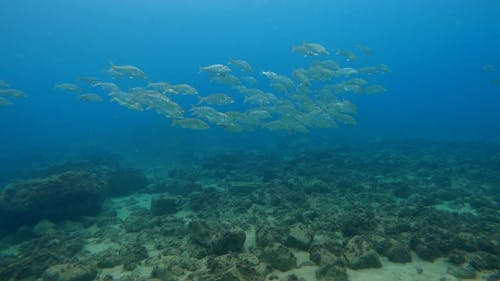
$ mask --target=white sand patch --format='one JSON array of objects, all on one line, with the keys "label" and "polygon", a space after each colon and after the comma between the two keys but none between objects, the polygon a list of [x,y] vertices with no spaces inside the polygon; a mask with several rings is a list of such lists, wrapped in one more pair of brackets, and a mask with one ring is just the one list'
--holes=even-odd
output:
[{"label": "white sand patch", "polygon": [[144,208],[149,209],[152,196],[152,194],[135,194],[123,197],[115,198],[110,199],[107,208],[117,211],[117,217],[122,220],[129,216],[134,208]]},{"label": "white sand patch", "polygon": [[252,226],[249,230],[245,231],[246,239],[244,245],[244,249],[247,250],[251,249],[252,248],[256,248],[256,231],[254,227]]},{"label": "white sand patch", "polygon": [[451,213],[464,214],[468,213],[473,215],[476,216],[478,215],[477,211],[473,208],[471,207],[469,203],[465,203],[457,204],[456,202],[450,201],[446,201],[442,203],[433,206],[438,210],[443,211]]},{"label": "white sand patch", "polygon": [[92,254],[97,254],[111,248],[118,249],[120,248],[120,245],[117,243],[110,242],[100,243],[95,243],[89,242],[84,245],[83,250],[86,251],[90,252]]}]

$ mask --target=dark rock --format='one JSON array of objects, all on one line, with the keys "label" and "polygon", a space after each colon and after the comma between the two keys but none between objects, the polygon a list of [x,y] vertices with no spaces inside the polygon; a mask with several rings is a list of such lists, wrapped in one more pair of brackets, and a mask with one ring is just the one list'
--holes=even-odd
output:
[{"label": "dark rock", "polygon": [[375,228],[376,224],[375,218],[373,213],[363,210],[354,210],[342,220],[341,230],[343,235],[347,237],[351,237],[351,236],[363,234],[368,232]]},{"label": "dark rock", "polygon": [[474,279],[476,276],[476,272],[475,270],[471,265],[464,267],[448,267],[447,272],[447,273],[456,277],[460,279]]},{"label": "dark rock", "polygon": [[331,251],[327,248],[322,245],[313,245],[309,251],[309,259],[318,265],[338,264],[342,264],[343,262],[342,258]]},{"label": "dark rock", "polygon": [[16,182],[3,189],[0,194],[0,228],[14,228],[22,225],[35,223],[42,219],[58,220],[75,219],[84,216],[89,216],[96,215],[101,209],[104,199],[103,189],[106,185],[105,179],[100,175],[79,170],[62,173],[45,178],[32,179]]},{"label": "dark rock", "polygon": [[296,258],[290,250],[284,246],[280,244],[274,244],[271,246],[266,248],[263,252],[261,258],[273,268],[282,271],[286,271],[297,267],[297,262]]},{"label": "dark rock", "polygon": [[149,228],[150,224],[150,221],[146,219],[142,216],[130,215],[131,216],[127,216],[123,223],[123,226],[127,232],[131,233],[143,231],[148,228]]},{"label": "dark rock", "polygon": [[215,241],[213,241],[212,249],[211,249],[214,254],[219,255],[225,254],[231,252],[241,252],[243,248],[246,239],[246,235],[244,231],[240,230],[232,230],[228,231],[222,231]]},{"label": "dark rock", "polygon": [[388,249],[386,253],[387,258],[388,257],[389,261],[397,263],[408,263],[412,261],[410,249],[405,245],[399,244],[400,245],[395,245]]},{"label": "dark rock", "polygon": [[262,225],[264,226],[259,227],[256,232],[256,243],[259,248],[264,248],[271,245],[275,243],[281,243],[285,241],[283,241],[285,230],[267,225]]},{"label": "dark rock", "polygon": [[444,256],[446,253],[448,241],[447,240],[449,236],[444,230],[439,229],[435,227],[424,227],[413,235],[410,240],[410,248],[422,259],[426,261],[432,261],[439,257]]},{"label": "dark rock", "polygon": [[303,250],[308,250],[313,240],[313,234],[308,230],[304,224],[298,223],[290,227],[288,235],[285,241],[285,245],[295,248]]},{"label": "dark rock", "polygon": [[101,253],[97,259],[97,266],[102,268],[111,267],[118,265],[123,264],[125,270],[129,271],[134,269],[140,261],[144,260],[148,257],[147,250],[144,246],[138,243],[131,243],[133,244],[128,244],[122,247],[117,251],[112,251],[112,250]]},{"label": "dark rock", "polygon": [[93,268],[88,267],[86,266],[70,264],[59,264],[50,267],[44,272],[42,277],[42,281],[92,281],[96,277],[97,271]]},{"label": "dark rock", "polygon": [[378,255],[374,249],[373,249],[368,240],[360,236],[355,236],[349,240],[346,246],[344,251],[344,255],[347,261],[349,267],[353,269],[376,268],[382,267],[382,264]]},{"label": "dark rock", "polygon": [[166,215],[174,213],[178,211],[180,204],[178,199],[173,197],[163,196],[156,196],[151,199],[150,208],[152,214],[156,216]]},{"label": "dark rock", "polygon": [[484,252],[478,252],[470,257],[469,264],[473,267],[478,270],[491,270],[500,268],[500,256]]},{"label": "dark rock", "polygon": [[140,190],[146,188],[149,182],[145,176],[142,171],[136,169],[128,168],[121,168],[110,171],[107,176],[108,180],[105,191],[106,191],[106,195],[114,197],[126,195]]},{"label": "dark rock", "polygon": [[454,265],[459,265],[463,264],[466,260],[465,256],[465,252],[457,250],[453,251],[449,254],[447,261]]},{"label": "dark rock", "polygon": [[206,221],[198,220],[194,220],[189,223],[188,228],[190,239],[192,242],[205,248],[209,254],[222,255],[231,252],[240,252],[243,248],[246,239],[246,235],[242,230],[234,229],[227,229],[216,223],[210,223]]},{"label": "dark rock", "polygon": [[488,276],[486,280],[489,281],[499,281],[500,279],[500,270],[498,270],[494,272],[489,275]]},{"label": "dark rock", "polygon": [[327,265],[320,268],[316,271],[316,277],[318,281],[349,281],[348,276],[345,268],[337,266],[338,265]]}]

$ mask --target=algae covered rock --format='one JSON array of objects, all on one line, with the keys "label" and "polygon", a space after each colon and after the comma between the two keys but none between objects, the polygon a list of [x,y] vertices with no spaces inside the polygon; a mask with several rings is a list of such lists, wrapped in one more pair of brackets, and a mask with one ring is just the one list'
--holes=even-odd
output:
[{"label": "algae covered rock", "polygon": [[44,218],[54,220],[72,219],[84,216],[89,216],[96,215],[101,209],[104,199],[104,195],[103,190],[107,184],[105,178],[101,175],[81,170],[74,170],[51,176],[44,178],[39,178],[21,181],[13,183],[1,191],[0,196],[0,227],[5,228],[14,228],[24,224],[30,224],[35,223]]},{"label": "algae covered rock", "polygon": [[202,220],[196,220],[190,222],[188,226],[189,235],[191,242],[203,247],[208,254],[222,255],[231,252],[240,252],[243,248],[246,239],[246,235],[241,229],[228,229],[215,222],[210,222]]},{"label": "algae covered rock", "polygon": [[292,226],[289,230],[289,231],[286,241],[285,239],[285,243],[287,246],[303,250],[308,250],[313,240],[313,236],[312,232],[307,229],[305,225],[301,223],[297,223]]},{"label": "algae covered rock", "polygon": [[374,249],[373,249],[368,240],[361,236],[355,236],[349,240],[345,248],[344,255],[350,268],[354,269],[377,268],[383,267],[378,255]]},{"label": "algae covered rock", "polygon": [[180,206],[179,200],[177,198],[168,196],[156,196],[151,199],[150,211],[151,210],[152,215],[158,216],[171,214],[177,212]]},{"label": "algae covered rock", "polygon": [[297,259],[290,250],[286,247],[280,244],[275,244],[265,249],[260,257],[273,268],[282,271],[286,271],[297,267]]},{"label": "algae covered rock", "polygon": [[49,267],[45,272],[42,277],[42,281],[92,281],[96,277],[97,271],[93,268],[86,266],[70,264],[60,264]]},{"label": "algae covered rock", "polygon": [[388,257],[389,261],[397,263],[408,263],[412,261],[410,249],[405,245],[399,244],[393,246],[388,249],[385,255]]}]

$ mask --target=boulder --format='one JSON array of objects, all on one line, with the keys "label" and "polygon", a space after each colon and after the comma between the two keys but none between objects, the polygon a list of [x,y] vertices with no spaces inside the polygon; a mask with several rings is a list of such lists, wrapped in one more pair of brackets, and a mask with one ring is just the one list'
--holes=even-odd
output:
[{"label": "boulder", "polygon": [[305,225],[301,223],[297,223],[292,226],[289,230],[289,232],[286,240],[285,243],[287,246],[303,250],[308,250],[313,240],[313,236],[312,232],[307,229]]},{"label": "boulder", "polygon": [[397,263],[408,263],[412,261],[410,249],[406,245],[400,244],[391,247],[387,250],[385,255],[388,257],[389,261]]},{"label": "boulder", "polygon": [[210,222],[202,220],[194,220],[189,223],[188,228],[189,236],[191,242],[204,248],[207,254],[222,255],[232,252],[238,252],[242,251],[246,238],[245,232],[240,229],[229,229],[215,222]]},{"label": "boulder", "polygon": [[287,271],[296,267],[297,267],[297,262],[296,258],[290,250],[286,247],[280,244],[274,244],[271,246],[266,248],[263,252],[261,258],[273,268],[282,271]]},{"label": "boulder", "polygon": [[378,255],[374,249],[373,249],[368,240],[361,236],[355,236],[350,239],[345,248],[344,255],[350,268],[354,269],[377,268],[383,267]]},{"label": "boulder", "polygon": [[96,215],[101,209],[104,199],[104,194],[103,190],[107,184],[105,178],[101,175],[81,170],[74,170],[42,178],[19,181],[11,184],[5,188],[0,193],[0,228],[6,229],[12,229],[27,224],[32,224],[36,223],[42,219],[57,220],[74,219],[84,216],[89,216]]}]

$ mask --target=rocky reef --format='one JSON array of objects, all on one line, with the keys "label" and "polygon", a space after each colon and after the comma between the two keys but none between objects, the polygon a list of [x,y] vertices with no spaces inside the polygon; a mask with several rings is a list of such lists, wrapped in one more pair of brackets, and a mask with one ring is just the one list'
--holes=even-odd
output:
[{"label": "rocky reef", "polygon": [[[500,268],[500,219],[498,215],[500,180],[500,147],[493,145],[456,144],[419,142],[385,143],[347,145],[321,150],[298,150],[273,154],[268,153],[230,152],[212,153],[199,161],[197,166],[171,166],[160,168],[168,172],[154,174],[154,168],[146,174],[152,183],[146,186],[141,172],[115,169],[111,172],[99,172],[78,168],[44,177],[13,183],[2,191],[2,208],[19,216],[35,209],[38,213],[38,224],[33,220],[0,240],[0,280],[69,280],[240,281],[348,281],[366,280],[359,274],[366,273],[388,280],[498,280]],[[109,179],[121,171],[130,177],[121,176],[115,181]],[[132,182],[134,187],[114,188]],[[115,195],[117,190],[126,191],[120,196]],[[118,183],[110,190],[110,182]]]}]

